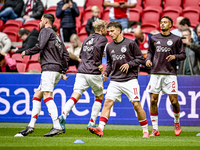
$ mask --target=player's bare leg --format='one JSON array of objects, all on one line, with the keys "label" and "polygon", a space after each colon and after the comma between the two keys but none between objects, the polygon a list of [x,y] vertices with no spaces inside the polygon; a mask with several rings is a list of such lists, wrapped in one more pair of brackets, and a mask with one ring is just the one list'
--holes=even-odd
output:
[{"label": "player's bare leg", "polygon": [[172,106],[174,114],[174,121],[175,125],[174,123],[175,129],[175,134],[176,136],[180,135],[181,131],[180,123],[179,119],[180,115],[180,106],[178,100],[178,95],[176,94],[169,94],[169,96]]},{"label": "player's bare leg", "polygon": [[132,102],[134,108],[137,114],[138,119],[143,130],[143,138],[149,138],[148,125],[147,119],[146,118],[146,114],[141,105],[140,101],[135,101],[137,102]]},{"label": "player's bare leg", "polygon": [[87,126],[87,130],[89,127],[96,127],[95,122],[96,122],[96,118],[97,118],[101,108],[103,98],[103,94],[99,95],[101,96],[95,96],[95,100],[93,105],[92,108],[91,117],[89,122]]},{"label": "player's bare leg", "polygon": [[158,108],[157,104],[158,102],[158,98],[159,94],[155,94],[151,93],[150,96],[150,105],[151,103],[150,108],[150,115],[152,123],[153,129],[152,134],[151,132],[150,136],[159,136],[160,134],[158,130]]},{"label": "player's bare leg", "polygon": [[100,119],[99,124],[99,126],[95,128],[94,127],[90,127],[88,128],[90,132],[95,134],[101,137],[102,135],[103,137],[103,131],[106,124],[108,120],[110,115],[110,111],[114,103],[114,101],[109,99],[106,99],[104,103],[103,109],[102,110]]}]

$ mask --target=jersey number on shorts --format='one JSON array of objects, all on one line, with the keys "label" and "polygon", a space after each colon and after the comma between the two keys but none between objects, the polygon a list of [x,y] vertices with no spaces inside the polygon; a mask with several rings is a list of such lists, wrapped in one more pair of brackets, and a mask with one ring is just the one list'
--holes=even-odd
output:
[{"label": "jersey number on shorts", "polygon": [[138,95],[138,93],[137,88],[133,88],[134,92],[134,95]]},{"label": "jersey number on shorts", "polygon": [[172,81],[172,88],[175,88],[175,81]]}]

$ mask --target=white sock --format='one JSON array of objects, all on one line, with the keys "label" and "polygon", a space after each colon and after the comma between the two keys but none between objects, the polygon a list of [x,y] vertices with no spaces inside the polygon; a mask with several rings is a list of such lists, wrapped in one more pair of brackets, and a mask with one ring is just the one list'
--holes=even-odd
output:
[{"label": "white sock", "polygon": [[139,122],[143,130],[143,133],[146,132],[149,134],[148,129],[148,124],[147,119],[143,120],[139,120]]},{"label": "white sock", "polygon": [[53,127],[57,129],[62,129],[59,122],[58,115],[57,107],[54,101],[53,102],[53,98],[49,100],[46,102],[46,103],[48,110],[49,113],[52,119],[53,123]]},{"label": "white sock", "polygon": [[180,112],[178,113],[174,113],[174,123],[179,123]]},{"label": "white sock", "polygon": [[66,103],[64,107],[62,115],[63,115],[63,116],[65,120],[67,116],[75,104],[73,100],[71,99],[69,99]]},{"label": "white sock", "polygon": [[91,118],[90,121],[91,125],[95,125],[95,122],[97,118],[101,108],[101,103],[97,101],[95,101],[92,108]]},{"label": "white sock", "polygon": [[108,118],[106,117],[101,116],[100,118],[99,125],[99,126],[101,129],[103,131],[106,124],[108,120]]},{"label": "white sock", "polygon": [[151,118],[153,129],[158,131],[158,116],[150,116]]},{"label": "white sock", "polygon": [[31,120],[28,126],[33,127],[34,127],[36,122],[41,110],[41,101],[33,100],[32,103],[33,103],[33,107],[32,111]]}]

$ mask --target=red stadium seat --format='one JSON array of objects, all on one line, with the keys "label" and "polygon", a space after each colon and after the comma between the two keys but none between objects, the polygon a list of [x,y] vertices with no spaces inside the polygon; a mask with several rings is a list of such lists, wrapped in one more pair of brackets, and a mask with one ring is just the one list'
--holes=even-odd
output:
[{"label": "red stadium seat", "polygon": [[67,69],[66,73],[77,73],[77,69],[75,65],[73,66],[69,66],[68,71]]},{"label": "red stadium seat", "polygon": [[18,40],[18,33],[17,35],[16,31],[15,31],[9,30],[11,31],[4,31],[2,32],[6,33],[11,41],[12,42],[17,42]]},{"label": "red stadium seat", "polygon": [[199,7],[199,5],[200,1],[198,0],[183,0],[183,8],[190,7],[190,6]]},{"label": "red stadium seat", "polygon": [[57,11],[56,10],[57,6],[50,6],[49,8],[45,10],[45,13],[49,13]]},{"label": "red stadium seat", "polygon": [[106,69],[107,65],[108,64],[102,64],[103,68],[102,74],[103,73],[104,73]]},{"label": "red stadium seat", "polygon": [[129,39],[133,40],[135,37],[133,33],[123,33],[123,36]]},{"label": "red stadium seat", "polygon": [[3,20],[0,19],[0,33],[2,31],[3,25]]},{"label": "red stadium seat", "polygon": [[142,28],[143,32],[145,32],[149,33],[154,30],[158,30],[159,28],[159,22],[155,23],[157,22],[145,22],[147,23],[142,23],[141,26],[141,30]]},{"label": "red stadium seat", "polygon": [[140,10],[137,8],[130,8],[129,11],[129,20],[132,21],[140,21]]},{"label": "red stadium seat", "polygon": [[142,23],[149,22],[158,22],[160,20],[160,16],[161,12],[159,8],[156,8],[152,6],[150,6],[148,7],[143,10],[142,17],[141,19]]},{"label": "red stadium seat", "polygon": [[81,42],[83,43],[86,38],[88,37],[87,33],[79,33],[78,35],[79,37]]},{"label": "red stadium seat", "polygon": [[103,4],[104,0],[98,0],[98,2],[94,0],[86,0],[85,5],[86,10],[88,7],[96,6],[95,5],[99,7],[101,10],[103,8]]},{"label": "red stadium seat", "polygon": [[162,16],[168,16],[173,19],[173,24],[176,25],[176,21],[177,17],[181,16],[182,12],[182,8],[180,11],[180,9],[173,6],[168,6],[170,7],[166,7],[163,11]]},{"label": "red stadium seat", "polygon": [[12,58],[16,60],[17,64],[19,62],[27,64],[30,58],[30,56],[24,56],[22,59],[21,53],[14,53],[13,55],[12,53]]},{"label": "red stadium seat", "polygon": [[107,7],[106,8],[102,13],[102,20],[105,20],[108,24],[110,20],[109,15],[110,9],[111,8]]},{"label": "red stadium seat", "polygon": [[38,53],[34,55],[31,55],[29,61],[28,59],[28,63],[31,62],[38,62],[38,59],[40,55],[40,53]]},{"label": "red stadium seat", "polygon": [[[91,7],[87,7],[89,8],[85,9],[82,15],[82,20],[83,24],[86,24],[88,20],[88,19],[92,18],[92,16]],[[104,9],[100,9],[99,18],[101,18],[101,13],[103,10]]]},{"label": "red stadium seat", "polygon": [[160,8],[162,4],[162,0],[143,0],[143,4],[144,8],[148,7],[149,6],[160,6]]},{"label": "red stadium seat", "polygon": [[39,32],[40,29],[39,22],[34,20],[33,21],[29,21],[24,24],[23,27],[24,28],[25,28],[30,31],[32,31],[34,28],[38,30]]},{"label": "red stadium seat", "polygon": [[4,24],[3,29],[8,27],[17,28],[18,28],[18,29],[22,27],[23,24],[22,21],[12,19],[10,20],[9,20]]},{"label": "red stadium seat", "polygon": [[24,63],[17,62],[16,66],[19,73],[27,72],[26,71],[26,64]]},{"label": "red stadium seat", "polygon": [[163,4],[164,8],[169,7],[167,6],[172,6],[181,7],[182,3],[182,0],[163,0]]},{"label": "red stadium seat", "polygon": [[[139,10],[140,12],[141,13],[143,9],[142,5],[143,1],[144,0],[137,0],[137,3],[135,8]],[[131,7],[131,9],[132,9],[132,8]]]},{"label": "red stadium seat", "polygon": [[85,25],[82,25],[79,29],[79,33],[87,33],[85,27]]},{"label": "red stadium seat", "polygon": [[108,41],[108,43],[112,42],[114,40],[108,35],[106,35],[106,37]]},{"label": "red stadium seat", "polygon": [[41,73],[41,66],[39,62],[37,62],[31,63],[33,62],[29,63],[28,62],[26,72],[29,71],[40,71]]},{"label": "red stadium seat", "polygon": [[194,7],[188,7],[184,9],[183,12],[183,17],[188,18],[190,20],[191,24],[197,24],[195,25],[199,24],[199,21],[200,9],[196,9],[196,7],[192,8]]}]

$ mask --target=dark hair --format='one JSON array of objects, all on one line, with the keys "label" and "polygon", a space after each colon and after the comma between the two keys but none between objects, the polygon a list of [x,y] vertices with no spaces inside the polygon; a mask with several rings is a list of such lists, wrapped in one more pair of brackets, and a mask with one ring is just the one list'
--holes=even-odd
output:
[{"label": "dark hair", "polygon": [[30,33],[30,31],[24,28],[22,28],[18,30],[18,34],[21,35],[25,35],[23,34],[29,35]]},{"label": "dark hair", "polygon": [[48,19],[53,26],[54,20],[55,22],[55,18],[54,15],[50,13],[47,13],[43,15],[43,17]]},{"label": "dark hair", "polygon": [[187,18],[185,18],[181,20],[179,24],[181,25],[185,25],[186,24],[189,28],[191,25],[190,20]]},{"label": "dark hair", "polygon": [[186,28],[188,27],[184,28],[183,27],[182,32],[184,31],[188,31],[191,36],[191,32],[190,28]]},{"label": "dark hair", "polygon": [[107,28],[112,27],[119,28],[122,32],[122,26],[119,22],[115,21],[110,22],[107,27]]},{"label": "dark hair", "polygon": [[52,29],[56,32],[58,32],[58,28],[54,25],[53,24]]},{"label": "dark hair", "polygon": [[3,54],[2,56],[0,53],[0,61],[1,61],[5,58]]},{"label": "dark hair", "polygon": [[160,19],[160,23],[163,18],[167,18],[171,23],[172,26],[171,27],[173,26],[173,22],[172,18],[171,18],[168,16],[164,16]]}]

